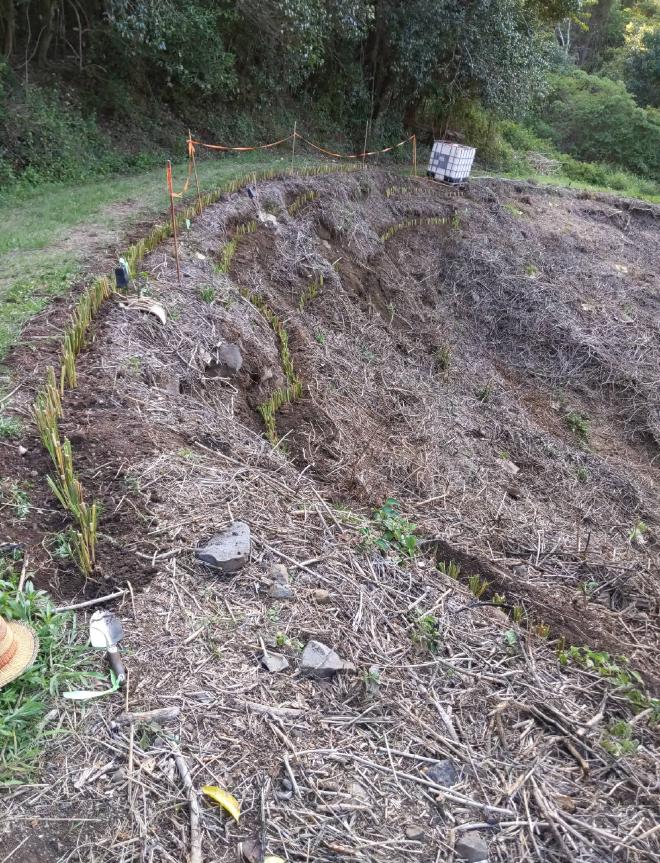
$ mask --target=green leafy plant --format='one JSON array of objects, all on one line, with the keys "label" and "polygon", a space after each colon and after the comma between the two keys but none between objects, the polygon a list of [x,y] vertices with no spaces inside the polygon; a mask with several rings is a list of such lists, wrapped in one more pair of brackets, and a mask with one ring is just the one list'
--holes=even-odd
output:
[{"label": "green leafy plant", "polygon": [[624,656],[613,657],[606,651],[593,650],[587,646],[581,647],[572,646],[561,649],[558,653],[560,667],[573,663],[589,671],[595,672],[613,683],[617,689],[629,702],[636,712],[651,707],[657,720],[660,716],[660,699],[648,697],[643,680],[638,672],[630,668],[628,659]]},{"label": "green leafy plant", "polygon": [[0,614],[7,619],[24,622],[35,630],[39,639],[39,652],[33,665],[21,676],[0,690],[0,785],[20,784],[30,780],[34,773],[44,740],[50,735],[44,724],[45,715],[52,707],[56,696],[63,690],[99,678],[91,670],[89,648],[78,643],[74,616],[56,613],[47,595],[43,591],[35,590],[29,577],[20,593],[17,589],[21,560],[16,556],[12,558],[0,557]]},{"label": "green leafy plant", "polygon": [[400,505],[396,499],[388,498],[383,505],[373,513],[372,520],[376,533],[375,537],[370,527],[363,528],[363,533],[381,552],[385,553],[394,550],[405,557],[414,557],[417,547],[416,526],[402,516],[400,510]]},{"label": "green leafy plant", "polygon": [[633,737],[633,728],[629,723],[623,720],[610,722],[606,731],[601,738],[601,744],[604,749],[616,758],[624,757],[635,753],[639,746],[639,741]]},{"label": "green leafy plant", "polygon": [[565,417],[565,421],[568,428],[574,433],[581,443],[586,443],[588,440],[590,425],[589,419],[578,412],[569,412]]},{"label": "green leafy plant", "polygon": [[643,520],[637,520],[630,532],[628,537],[630,542],[642,543],[644,542],[644,538],[648,531],[648,526]]},{"label": "green leafy plant", "polygon": [[450,370],[452,359],[452,350],[450,344],[444,343],[435,349],[433,356],[435,365],[439,371],[446,372]]},{"label": "green leafy plant", "polygon": [[7,416],[0,413],[0,438],[6,439],[19,437],[22,432],[22,424],[18,418]]},{"label": "green leafy plant", "polygon": [[215,297],[215,289],[211,286],[204,286],[199,290],[200,298],[203,302],[210,304],[214,301]]},{"label": "green leafy plant", "polygon": [[15,517],[21,520],[25,519],[29,514],[31,506],[28,494],[18,483],[12,482],[3,487],[0,485],[0,500],[12,509]]},{"label": "green leafy plant", "polygon": [[433,613],[425,613],[414,620],[414,627],[412,635],[412,640],[419,645],[433,654],[437,653],[440,645],[440,641],[439,620]]},{"label": "green leafy plant", "polygon": [[484,403],[490,400],[492,396],[493,390],[492,384],[488,382],[475,390],[475,396],[480,402]]},{"label": "green leafy plant", "polygon": [[317,343],[323,347],[326,343],[326,337],[323,331],[317,328],[314,332],[314,338]]},{"label": "green leafy plant", "polygon": [[580,466],[577,471],[576,476],[578,482],[583,483],[587,483],[590,477],[589,472],[586,467]]}]

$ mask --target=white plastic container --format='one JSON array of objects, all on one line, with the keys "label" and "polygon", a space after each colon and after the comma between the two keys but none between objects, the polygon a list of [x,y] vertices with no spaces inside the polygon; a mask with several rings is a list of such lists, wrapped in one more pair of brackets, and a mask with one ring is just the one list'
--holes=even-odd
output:
[{"label": "white plastic container", "polygon": [[477,149],[442,140],[434,142],[428,169],[428,176],[446,182],[456,184],[464,182],[469,178],[476,151]]}]

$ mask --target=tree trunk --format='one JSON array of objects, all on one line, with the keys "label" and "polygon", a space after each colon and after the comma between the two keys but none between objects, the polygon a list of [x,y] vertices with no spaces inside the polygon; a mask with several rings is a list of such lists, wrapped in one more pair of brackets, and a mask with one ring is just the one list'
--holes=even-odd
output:
[{"label": "tree trunk", "polygon": [[55,32],[55,14],[59,0],[43,0],[42,5],[43,13],[42,11],[41,19],[43,30],[39,44],[38,59],[38,64],[41,68],[46,64],[48,52]]},{"label": "tree trunk", "polygon": [[2,13],[2,17],[4,21],[4,29],[3,52],[4,56],[9,58],[13,52],[14,47],[15,29],[16,25],[15,18],[15,11],[14,0],[4,0]]},{"label": "tree trunk", "polygon": [[607,29],[613,5],[613,0],[599,0],[592,12],[589,21],[589,28],[581,50],[580,65],[588,71],[594,71],[598,66],[601,53],[607,38]]}]

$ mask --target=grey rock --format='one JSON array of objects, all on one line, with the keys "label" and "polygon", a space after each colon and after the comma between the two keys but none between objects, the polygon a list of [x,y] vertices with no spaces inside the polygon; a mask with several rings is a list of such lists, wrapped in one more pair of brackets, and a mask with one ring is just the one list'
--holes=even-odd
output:
[{"label": "grey rock", "polygon": [[278,563],[279,564],[273,564],[270,569],[270,576],[273,581],[278,584],[289,584],[289,575],[286,566]]},{"label": "grey rock", "polygon": [[272,673],[275,673],[283,671],[290,666],[287,658],[281,655],[281,654],[269,652],[265,650],[264,651],[261,658],[261,662],[268,671]]},{"label": "grey rock", "polygon": [[235,521],[227,528],[209,540],[204,547],[198,549],[196,553],[197,559],[206,564],[210,567],[224,573],[232,573],[237,571],[247,563],[250,555],[251,545],[250,527],[242,521]]},{"label": "grey rock", "polygon": [[330,594],[328,590],[319,588],[314,590],[313,597],[316,602],[320,604],[325,604],[329,603],[331,598]]},{"label": "grey rock", "polygon": [[503,459],[499,462],[502,469],[515,476],[519,472],[519,468],[516,464],[511,461],[507,459]]},{"label": "grey rock", "polygon": [[272,585],[269,591],[270,598],[284,600],[293,599],[295,594],[293,588],[287,584],[276,583]]},{"label": "grey rock", "polygon": [[457,769],[453,761],[449,759],[445,759],[437,762],[429,767],[426,771],[427,778],[438,785],[445,787],[450,787],[456,784],[459,778]]},{"label": "grey rock", "polygon": [[331,677],[337,672],[346,668],[346,665],[336,652],[322,643],[314,640],[308,642],[303,651],[301,663],[301,670],[302,674],[315,679],[323,679]]},{"label": "grey rock", "polygon": [[424,840],[426,833],[425,829],[415,825],[411,825],[405,828],[405,832],[406,838],[412,841],[421,842]]},{"label": "grey rock", "polygon": [[243,362],[242,354],[238,345],[231,343],[221,343],[214,348],[212,357],[206,368],[207,374],[214,377],[234,377],[241,369]]},{"label": "grey rock", "polygon": [[455,852],[460,859],[469,863],[480,863],[488,860],[488,844],[479,831],[468,831],[459,838],[455,845]]}]

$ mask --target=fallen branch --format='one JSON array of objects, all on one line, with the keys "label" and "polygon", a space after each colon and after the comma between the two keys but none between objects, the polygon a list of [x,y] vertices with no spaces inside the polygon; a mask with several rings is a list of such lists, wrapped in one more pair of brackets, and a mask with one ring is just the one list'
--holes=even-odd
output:
[{"label": "fallen branch", "polygon": [[202,837],[200,823],[200,811],[197,795],[188,766],[183,755],[176,745],[172,743],[172,752],[175,763],[187,794],[190,813],[190,852],[189,863],[202,863]]}]

